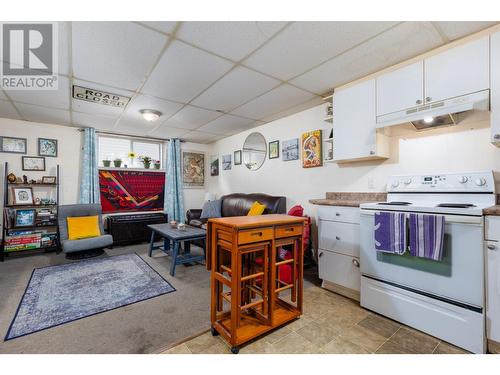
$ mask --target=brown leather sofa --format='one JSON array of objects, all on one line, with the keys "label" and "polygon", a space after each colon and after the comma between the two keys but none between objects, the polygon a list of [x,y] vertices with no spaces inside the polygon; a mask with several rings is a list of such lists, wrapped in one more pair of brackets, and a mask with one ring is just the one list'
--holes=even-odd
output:
[{"label": "brown leather sofa", "polygon": [[[279,196],[275,196],[259,193],[244,194],[242,193],[235,193],[227,195],[221,197],[222,203],[221,209],[222,217],[243,216],[247,215],[250,208],[255,201],[265,205],[266,208],[263,214],[286,214],[286,197]],[[200,227],[206,223],[207,219],[200,219],[202,209],[191,209],[186,212],[186,220],[188,224]]]}]

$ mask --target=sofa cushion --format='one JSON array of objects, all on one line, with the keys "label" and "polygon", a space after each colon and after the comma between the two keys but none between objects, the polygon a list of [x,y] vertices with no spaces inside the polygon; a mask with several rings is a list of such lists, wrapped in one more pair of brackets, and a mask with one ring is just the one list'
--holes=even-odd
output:
[{"label": "sofa cushion", "polygon": [[252,204],[252,205],[250,209],[247,214],[249,216],[257,216],[262,215],[266,207],[266,206],[256,201]]},{"label": "sofa cushion", "polygon": [[203,206],[202,211],[200,218],[203,219],[214,218],[218,218],[222,216],[221,211],[221,206],[222,202],[219,198],[219,200],[210,201],[206,202]]},{"label": "sofa cushion", "polygon": [[113,237],[110,235],[103,235],[101,236],[77,240],[64,240],[61,242],[64,252],[68,253],[87,250],[97,249],[107,247],[113,245]]},{"label": "sofa cushion", "polygon": [[67,217],[68,235],[68,240],[75,240],[96,237],[101,235],[98,222],[99,218],[96,214],[95,216]]},{"label": "sofa cushion", "polygon": [[262,214],[282,214],[286,213],[286,197],[272,196],[266,194],[258,193],[245,194],[241,193],[235,193],[233,194],[226,195],[221,198],[222,202],[222,217],[241,216],[246,216],[252,205],[256,200],[267,207]]}]

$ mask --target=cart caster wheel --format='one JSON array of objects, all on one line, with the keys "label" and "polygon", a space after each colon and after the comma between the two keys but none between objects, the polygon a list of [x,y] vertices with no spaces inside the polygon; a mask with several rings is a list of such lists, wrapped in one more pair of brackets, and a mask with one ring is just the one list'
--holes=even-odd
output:
[{"label": "cart caster wheel", "polygon": [[239,348],[237,347],[233,347],[232,346],[231,351],[233,354],[238,354],[239,352]]},{"label": "cart caster wheel", "polygon": [[218,336],[219,334],[219,332],[213,327],[211,327],[211,332],[212,336]]}]

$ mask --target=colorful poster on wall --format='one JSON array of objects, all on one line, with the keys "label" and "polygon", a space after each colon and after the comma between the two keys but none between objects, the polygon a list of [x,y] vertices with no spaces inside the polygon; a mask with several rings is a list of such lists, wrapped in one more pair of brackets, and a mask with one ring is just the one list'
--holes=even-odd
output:
[{"label": "colorful poster on wall", "polygon": [[322,166],[322,134],[321,130],[315,130],[302,134],[302,164],[303,168],[310,168]]},{"label": "colorful poster on wall", "polygon": [[185,188],[203,188],[205,183],[205,157],[204,153],[188,151],[184,151],[182,154],[183,182]]},{"label": "colorful poster on wall", "polygon": [[164,209],[165,172],[134,171],[112,170],[99,170],[99,177],[101,202],[103,213],[142,211],[159,211]]}]

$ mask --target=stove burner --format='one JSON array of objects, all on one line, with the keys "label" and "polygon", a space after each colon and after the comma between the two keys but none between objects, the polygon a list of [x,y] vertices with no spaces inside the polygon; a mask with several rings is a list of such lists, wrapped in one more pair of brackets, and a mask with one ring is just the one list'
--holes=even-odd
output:
[{"label": "stove burner", "polygon": [[477,207],[473,204],[465,203],[440,203],[442,204],[438,204],[437,207],[452,208],[466,208]]},{"label": "stove burner", "polygon": [[409,202],[395,201],[391,201],[393,202],[381,202],[376,204],[382,205],[386,205],[403,206],[407,206],[412,204]]}]

